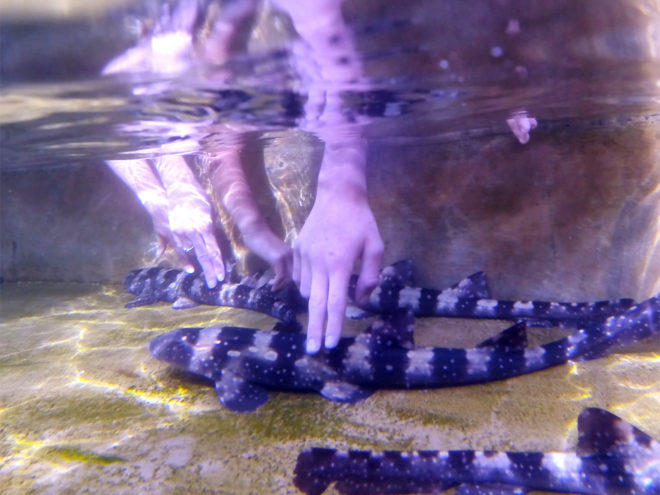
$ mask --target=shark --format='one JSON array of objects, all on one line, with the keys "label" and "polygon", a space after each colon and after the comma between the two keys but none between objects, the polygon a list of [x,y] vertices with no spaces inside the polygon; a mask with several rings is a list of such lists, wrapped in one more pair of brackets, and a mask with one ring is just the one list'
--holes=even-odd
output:
[{"label": "shark", "polygon": [[528,326],[560,326],[564,328],[577,328],[590,322],[604,319],[612,315],[620,314],[634,304],[634,300],[629,298],[588,302],[564,302],[521,300],[501,300],[492,298],[487,278],[484,272],[480,271],[473,274],[447,289],[440,290],[413,286],[413,265],[411,260],[401,260],[383,269],[379,278],[379,284],[370,294],[367,302],[361,305],[356,304],[354,295],[357,278],[352,278],[348,293],[354,305],[358,305],[362,313],[354,310],[357,318],[368,315],[392,313],[401,310],[411,310],[416,317],[446,317],[492,319],[500,319],[514,321],[526,321]]},{"label": "shark", "polygon": [[566,493],[601,495],[660,495],[660,443],[646,433],[615,415],[603,409],[592,407],[582,410],[577,419],[578,440],[575,452],[509,452],[462,450],[441,451],[431,450],[406,452],[393,450],[378,452],[358,450],[340,451],[330,448],[314,448],[305,450],[299,454],[294,472],[294,484],[306,495],[320,495],[332,482],[339,493],[349,495],[436,493],[452,488],[460,495],[523,495],[533,490]]},{"label": "shark", "polygon": [[273,291],[267,279],[263,279],[259,273],[245,277],[235,284],[227,281],[219,283],[212,290],[207,286],[203,275],[200,270],[189,274],[185,270],[156,267],[133,270],[127,275],[124,282],[125,288],[137,297],[125,305],[129,308],[148,305],[158,302],[170,302],[174,309],[190,308],[201,304],[242,308],[256,311],[272,316],[289,325],[289,330],[299,330],[300,326],[297,319],[300,303],[290,303],[295,299],[291,296],[282,296],[287,290]]},{"label": "shark", "polygon": [[[371,293],[366,303],[360,305],[355,300],[356,276],[352,277],[348,290],[351,303],[346,315],[356,319],[405,310],[410,310],[417,317],[451,317],[501,319],[515,321],[525,320],[528,326],[561,326],[565,328],[576,328],[589,322],[606,318],[624,311],[635,302],[631,299],[605,300],[593,302],[514,301],[491,299],[487,276],[481,270],[445,289],[422,288],[414,286],[412,280],[413,266],[411,260],[401,260],[381,270],[378,285]],[[155,267],[134,270],[125,278],[125,288],[137,297],[125,306],[132,307],[153,304],[160,301],[171,302],[176,310],[201,304],[238,307],[262,312],[298,327],[296,315],[306,310],[306,303],[293,284],[279,291],[272,291],[267,273],[258,273],[247,276],[237,283],[222,282],[212,289],[207,288],[202,272],[188,273],[182,270]]]},{"label": "shark", "polygon": [[414,346],[414,316],[410,310],[388,314],[376,319],[366,331],[355,337],[342,337],[336,347],[311,355],[305,353],[305,336],[299,333],[278,331],[282,323],[277,323],[272,331],[230,326],[180,328],[156,337],[148,344],[153,357],[208,379],[213,383],[220,403],[232,411],[249,413],[266,403],[272,390],[318,393],[329,400],[353,403],[366,398],[379,389],[409,389],[454,387],[497,381],[535,372],[575,360],[588,360],[603,357],[625,346],[657,334],[660,327],[660,295],[632,306],[624,312],[590,324],[560,339],[536,347],[527,347],[527,325],[520,321],[471,349]]}]

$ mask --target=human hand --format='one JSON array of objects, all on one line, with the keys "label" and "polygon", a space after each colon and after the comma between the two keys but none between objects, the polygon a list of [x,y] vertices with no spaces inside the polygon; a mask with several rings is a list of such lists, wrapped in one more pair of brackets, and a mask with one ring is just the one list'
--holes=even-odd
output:
[{"label": "human hand", "polygon": [[282,288],[291,281],[293,259],[291,250],[287,244],[277,236],[272,231],[260,211],[240,162],[240,154],[242,147],[242,141],[241,136],[236,136],[233,145],[222,150],[218,150],[212,158],[212,167],[211,182],[215,192],[241,234],[247,248],[268,263],[273,268],[275,275],[272,286],[275,291]]},{"label": "human hand", "polygon": [[334,348],[340,339],[346,309],[350,277],[356,260],[362,260],[356,291],[356,299],[362,303],[377,284],[384,246],[375,219],[367,201],[364,171],[364,149],[360,148],[327,146],[321,171],[314,205],[294,245],[293,278],[304,297],[309,298],[308,309],[307,352],[316,353],[321,348],[325,325],[325,348]]},{"label": "human hand", "polygon": [[168,222],[170,237],[175,248],[189,264],[184,268],[188,271],[194,270],[190,257],[193,252],[203,272],[208,288],[216,287],[217,282],[224,280],[225,270],[220,249],[215,235],[210,202],[199,184],[181,156],[169,156],[160,158],[155,165],[167,192],[168,206]]}]

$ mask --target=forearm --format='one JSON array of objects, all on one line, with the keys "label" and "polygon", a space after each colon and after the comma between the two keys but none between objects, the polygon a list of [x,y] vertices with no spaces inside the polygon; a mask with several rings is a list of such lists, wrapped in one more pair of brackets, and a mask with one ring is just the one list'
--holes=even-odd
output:
[{"label": "forearm", "polygon": [[193,199],[203,200],[204,202],[208,202],[202,189],[194,174],[188,166],[183,156],[175,155],[162,157],[156,160],[154,165],[159,175],[161,181],[169,198],[177,198],[185,196],[188,200]]},{"label": "forearm", "polygon": [[109,160],[105,162],[113,171],[136,195],[144,206],[149,210],[167,203],[167,196],[163,185],[146,160]]},{"label": "forearm", "polygon": [[212,158],[212,164],[211,183],[224,208],[229,214],[240,232],[249,232],[264,222],[255,200],[240,162],[240,147],[234,147],[224,151]]}]

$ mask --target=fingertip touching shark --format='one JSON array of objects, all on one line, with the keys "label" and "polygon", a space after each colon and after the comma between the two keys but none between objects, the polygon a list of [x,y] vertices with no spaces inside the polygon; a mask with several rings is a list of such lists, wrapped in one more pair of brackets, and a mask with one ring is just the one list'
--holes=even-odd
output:
[{"label": "fingertip touching shark", "polygon": [[343,452],[328,448],[312,448],[299,454],[295,470],[294,484],[307,495],[320,495],[333,483],[339,493],[349,495],[436,493],[455,487],[459,495],[523,495],[533,490],[598,495],[660,495],[660,442],[610,412],[597,408],[586,408],[578,416],[578,444],[575,452],[507,452],[464,450],[442,451],[386,451],[378,453],[354,450]]}]

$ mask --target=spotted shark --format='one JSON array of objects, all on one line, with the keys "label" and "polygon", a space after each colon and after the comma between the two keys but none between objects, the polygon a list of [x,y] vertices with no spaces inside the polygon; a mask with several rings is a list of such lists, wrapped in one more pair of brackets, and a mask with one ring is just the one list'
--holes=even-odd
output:
[{"label": "spotted shark", "polygon": [[605,356],[622,347],[658,333],[660,326],[660,295],[631,307],[623,313],[584,327],[561,339],[528,349],[526,324],[519,322],[472,348],[415,347],[413,340],[414,317],[410,311],[390,314],[377,319],[365,332],[355,337],[342,337],[335,349],[326,349],[315,355],[305,353],[305,336],[299,333],[257,330],[233,326],[182,328],[161,335],[151,340],[149,348],[154,357],[211,380],[214,384],[220,403],[234,412],[251,412],[267,402],[269,390],[316,392],[330,400],[353,403],[369,396],[377,389],[410,389],[452,387],[497,381],[542,370],[574,360],[588,360]]},{"label": "spotted shark", "polygon": [[[528,326],[560,326],[564,328],[576,328],[621,313],[634,304],[634,299],[603,300],[594,302],[567,302],[498,300],[492,298],[486,276],[483,272],[477,272],[449,288],[443,290],[415,287],[412,282],[413,265],[411,260],[402,260],[387,267],[381,272],[378,285],[371,293],[367,302],[359,307],[367,314],[383,314],[410,309],[416,317],[446,317],[500,319],[514,321],[525,321]],[[355,287],[357,279],[353,277],[348,293],[354,302]],[[364,315],[358,311],[354,313],[358,318]]]},{"label": "spotted shark", "polygon": [[298,308],[287,302],[294,299],[290,296],[281,296],[286,291],[273,291],[267,279],[262,279],[259,274],[243,278],[238,283],[220,282],[212,289],[207,287],[203,274],[199,271],[189,273],[183,270],[154,267],[130,271],[125,280],[124,285],[129,292],[135,295],[135,299],[126,304],[127,308],[153,304],[160,301],[172,303],[174,309],[188,308],[202,304],[243,308],[267,314],[289,324],[289,330],[299,329],[297,318]]},{"label": "spotted shark", "polygon": [[[439,290],[412,286],[412,261],[403,260],[386,267],[380,274],[378,286],[373,290],[365,304],[359,306],[355,300],[356,276],[352,278],[349,288],[350,306],[346,314],[352,318],[360,318],[410,309],[416,317],[453,317],[502,319],[514,321],[524,320],[528,326],[561,326],[565,328],[577,328],[589,322],[601,320],[624,311],[634,303],[632,299],[609,300],[577,303],[534,301],[511,301],[491,299],[486,274],[478,272],[445,289]],[[132,271],[126,278],[125,287],[137,297],[125,306],[130,307],[153,304],[159,301],[171,302],[176,310],[200,304],[240,307],[265,313],[297,327],[296,314],[306,310],[305,302],[293,285],[278,291],[272,291],[268,281],[268,275],[259,273],[245,277],[238,283],[222,282],[212,289],[207,288],[202,272],[188,273],[181,270],[162,268],[147,268]]]},{"label": "spotted shark", "polygon": [[454,487],[459,495],[522,495],[534,490],[555,492],[600,495],[660,495],[660,443],[644,432],[611,413],[600,408],[586,408],[578,416],[578,442],[575,452],[507,452],[464,450],[444,451],[386,451],[378,453],[354,450],[344,452],[328,448],[315,448],[304,451],[299,455],[295,469],[294,484],[307,495],[320,495],[332,482],[338,492],[347,495],[437,493]]}]

